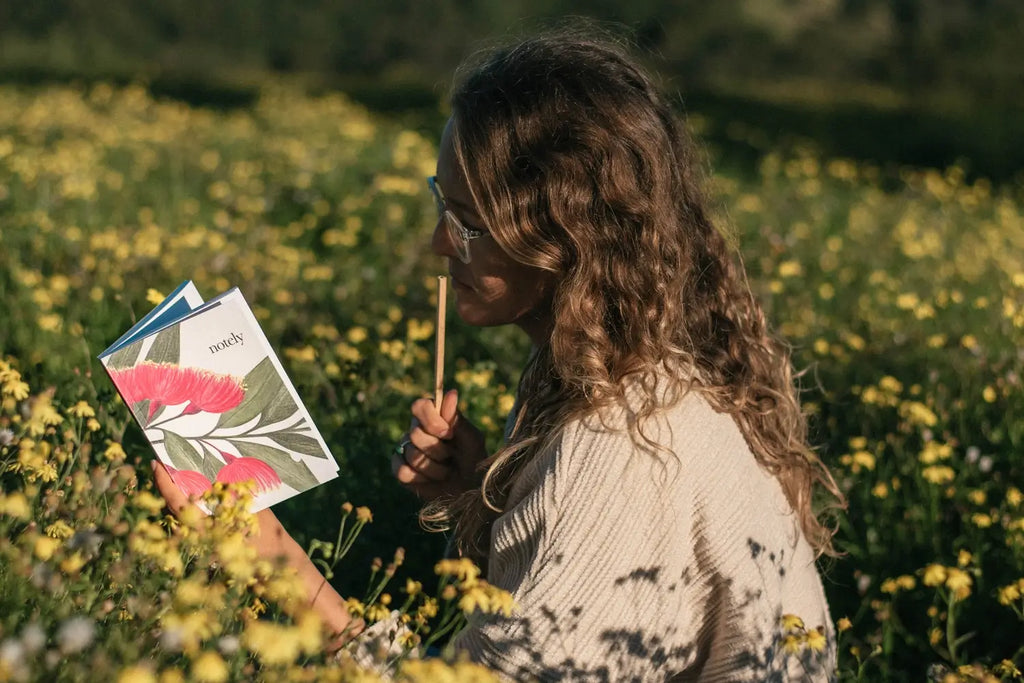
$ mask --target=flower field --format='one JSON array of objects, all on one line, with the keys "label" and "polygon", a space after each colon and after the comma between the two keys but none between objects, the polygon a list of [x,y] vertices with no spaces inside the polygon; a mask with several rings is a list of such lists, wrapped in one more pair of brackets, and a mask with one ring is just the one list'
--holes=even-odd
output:
[{"label": "flower field", "polygon": [[[367,670],[324,656],[319,624],[301,605],[291,576],[250,556],[241,536],[253,521],[221,486],[213,492],[214,517],[170,523],[150,489],[150,450],[95,356],[183,280],[193,279],[207,299],[237,284],[245,293],[341,467],[340,478],[281,505],[278,514],[370,621],[400,607],[415,634],[405,645],[437,641],[455,626],[462,607],[506,608],[503,598],[467,568],[438,564],[445,539],[417,530],[415,501],[390,480],[389,452],[408,425],[410,402],[431,388],[436,278],[445,268],[427,247],[435,213],[423,178],[434,171],[435,149],[430,139],[369,114],[339,95],[311,96],[281,84],[268,86],[252,108],[218,111],[154,99],[141,87],[0,88],[0,641],[0,680],[375,680]],[[755,173],[721,173],[713,177],[723,223],[735,235],[754,287],[777,328],[792,344],[815,443],[848,497],[848,509],[837,516],[839,558],[822,560],[827,592],[840,634],[840,675],[845,680],[1019,681],[1024,655],[1024,188],[966,180],[963,170],[894,169],[819,157],[807,148],[766,152]],[[512,329],[468,329],[453,318],[448,325],[447,386],[459,388],[464,409],[497,445],[527,343]],[[403,665],[401,680],[487,680],[476,666],[430,659]],[[794,626],[784,645],[796,654],[824,646],[818,630]]]}]

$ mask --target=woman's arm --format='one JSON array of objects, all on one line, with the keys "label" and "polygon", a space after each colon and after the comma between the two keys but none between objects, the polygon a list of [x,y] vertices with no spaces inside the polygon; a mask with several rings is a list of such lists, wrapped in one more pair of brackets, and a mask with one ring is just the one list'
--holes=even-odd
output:
[{"label": "woman's arm", "polygon": [[[350,616],[345,601],[324,577],[303,549],[285,529],[269,508],[257,513],[258,531],[248,539],[261,558],[282,560],[297,572],[313,609],[317,612],[334,639],[328,645],[328,650],[337,650],[364,629],[363,620],[355,620]],[[165,467],[157,461],[153,461],[155,483],[172,513],[177,516],[183,508],[192,504],[171,478]]]}]

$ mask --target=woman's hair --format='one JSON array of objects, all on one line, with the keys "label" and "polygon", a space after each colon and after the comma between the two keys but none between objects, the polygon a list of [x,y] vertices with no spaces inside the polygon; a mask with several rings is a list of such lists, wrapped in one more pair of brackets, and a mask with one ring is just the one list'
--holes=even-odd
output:
[{"label": "woman's hair", "polygon": [[520,378],[517,418],[506,446],[488,459],[482,489],[426,506],[421,517],[426,524],[454,521],[457,549],[479,561],[486,561],[490,524],[504,506],[512,484],[525,465],[555,440],[568,422],[613,406],[625,406],[625,387],[635,383],[646,391],[630,428],[642,434],[644,420],[695,387],[716,410],[732,414],[761,466],[778,478],[807,538],[819,552],[831,553],[831,529],[822,525],[812,508],[812,490],[819,484],[841,504],[842,497],[827,469],[807,444],[807,425],[799,405],[787,347],[771,335],[735,255],[712,222],[703,187],[703,165],[683,125],[652,80],[620,44],[588,27],[585,31],[559,29],[492,51],[459,75],[451,98],[455,152],[481,215],[497,243],[515,261],[557,274],[550,343],[536,349]]}]

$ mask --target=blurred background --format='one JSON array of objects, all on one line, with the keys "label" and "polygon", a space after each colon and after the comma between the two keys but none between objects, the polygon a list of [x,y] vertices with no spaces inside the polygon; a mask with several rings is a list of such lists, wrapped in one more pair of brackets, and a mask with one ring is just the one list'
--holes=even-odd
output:
[{"label": "blurred background", "polygon": [[0,4],[0,81],[26,83],[65,80],[143,82],[156,94],[213,106],[243,105],[255,99],[260,82],[283,75],[305,79],[312,89],[340,89],[377,111],[420,115],[418,126],[436,136],[437,111],[454,67],[481,42],[573,13],[615,23],[629,30],[686,108],[718,122],[703,134],[741,161],[790,138],[813,138],[825,155],[935,167],[959,163],[971,175],[1007,180],[1021,168],[1024,140],[1024,3],[1012,0],[641,0],[632,2],[545,0],[443,0],[358,2],[354,0],[221,0],[213,3],[188,0],[51,0],[31,3],[6,0]]}]

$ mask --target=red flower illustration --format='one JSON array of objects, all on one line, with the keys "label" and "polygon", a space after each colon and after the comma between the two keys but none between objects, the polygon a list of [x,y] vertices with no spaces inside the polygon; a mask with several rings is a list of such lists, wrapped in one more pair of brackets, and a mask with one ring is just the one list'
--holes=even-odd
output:
[{"label": "red flower illustration", "polygon": [[170,466],[165,466],[175,484],[189,497],[196,497],[200,496],[212,488],[212,483],[202,473],[192,470],[178,470]]},{"label": "red flower illustration", "polygon": [[[234,408],[240,404],[244,398],[245,392],[239,380],[232,376],[203,372],[203,376],[196,384],[188,397],[192,403],[185,409],[185,414],[191,414],[197,412],[223,413]],[[197,372],[191,369],[186,369],[191,372]]]},{"label": "red flower illustration", "polygon": [[147,361],[128,369],[111,371],[111,376],[129,406],[149,399],[148,422],[162,405],[177,405],[189,401],[183,414],[192,414],[202,411],[220,414],[239,405],[244,397],[245,393],[241,380],[231,375],[219,374],[206,370],[163,363],[158,364]]},{"label": "red flower illustration", "polygon": [[271,466],[264,462],[255,458],[236,456],[220,451],[227,464],[217,474],[216,481],[227,484],[251,481],[255,481],[255,493],[268,491],[279,486],[282,482],[279,476]]}]

